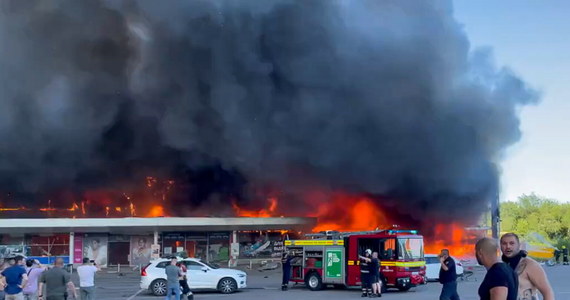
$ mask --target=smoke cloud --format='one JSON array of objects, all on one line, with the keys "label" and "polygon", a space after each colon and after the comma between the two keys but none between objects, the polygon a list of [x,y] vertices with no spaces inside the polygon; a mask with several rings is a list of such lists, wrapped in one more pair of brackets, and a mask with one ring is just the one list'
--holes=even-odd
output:
[{"label": "smoke cloud", "polygon": [[243,204],[257,206],[259,195],[268,192],[286,195],[279,208],[297,213],[307,210],[301,195],[315,189],[373,195],[381,205],[391,207],[411,219],[433,218],[476,219],[497,192],[500,160],[506,148],[520,139],[518,108],[538,100],[538,94],[508,68],[495,65],[490,49],[473,50],[461,25],[454,19],[451,1],[188,1],[169,1],[168,6],[156,1],[4,1],[0,7],[0,187],[6,200],[30,205],[63,190],[77,193],[100,188],[121,188],[139,183],[147,176],[176,178],[179,188],[173,197],[176,204],[198,209],[236,199]]}]

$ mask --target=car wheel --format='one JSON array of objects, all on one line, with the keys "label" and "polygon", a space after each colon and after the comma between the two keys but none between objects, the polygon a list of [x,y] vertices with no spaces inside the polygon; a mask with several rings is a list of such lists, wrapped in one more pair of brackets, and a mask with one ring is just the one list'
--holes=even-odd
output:
[{"label": "car wheel", "polygon": [[163,279],[157,279],[151,283],[151,289],[152,293],[156,296],[164,296],[166,295],[167,287],[167,281]]},{"label": "car wheel", "polygon": [[234,293],[237,289],[237,282],[232,278],[227,277],[221,279],[218,284],[218,289],[221,293],[225,294],[229,294]]},{"label": "car wheel", "polygon": [[314,273],[310,273],[306,279],[306,287],[312,291],[317,291],[322,289],[322,280],[318,273],[312,272]]}]

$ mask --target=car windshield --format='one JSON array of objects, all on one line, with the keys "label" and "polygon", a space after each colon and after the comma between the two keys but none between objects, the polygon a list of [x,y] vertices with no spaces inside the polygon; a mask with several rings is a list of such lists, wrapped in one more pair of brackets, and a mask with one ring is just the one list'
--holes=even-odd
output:
[{"label": "car windshield", "polygon": [[424,259],[423,239],[419,238],[398,238],[398,253],[399,259],[409,260],[418,259]]},{"label": "car windshield", "polygon": [[212,269],[218,269],[220,268],[217,264],[205,262],[206,261],[201,261],[201,263],[211,268]]}]

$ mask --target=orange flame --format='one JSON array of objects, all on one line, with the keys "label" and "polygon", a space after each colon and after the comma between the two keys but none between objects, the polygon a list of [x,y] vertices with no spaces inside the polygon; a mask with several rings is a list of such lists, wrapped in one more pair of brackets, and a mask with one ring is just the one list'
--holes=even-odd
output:
[{"label": "orange flame", "polygon": [[151,207],[151,208],[148,215],[145,216],[148,217],[162,217],[166,216],[164,209],[164,207],[160,205],[155,205]]},{"label": "orange flame", "polygon": [[442,249],[447,249],[450,251],[450,255],[457,257],[474,257],[474,246],[477,239],[485,234],[467,231],[461,224],[437,224],[435,226],[433,234],[431,238],[426,238],[425,245],[425,254],[439,254]]},{"label": "orange flame", "polygon": [[28,210],[24,207],[11,207],[13,208],[7,207],[0,207],[0,211],[15,211]]},{"label": "orange flame", "polygon": [[278,202],[277,198],[272,197],[268,199],[269,205],[270,206],[266,209],[262,209],[257,211],[253,210],[247,210],[239,207],[235,202],[236,201],[232,202],[232,206],[236,214],[237,215],[241,217],[262,217],[260,218],[274,217],[277,209],[278,203]]},{"label": "orange flame", "polygon": [[383,211],[370,199],[366,197],[358,197],[342,195],[337,195],[329,202],[321,203],[318,208],[317,213],[313,216],[319,219],[319,224],[312,230],[315,232],[330,230],[343,231],[356,231],[373,230],[377,228],[384,228],[388,223]]},{"label": "orange flame", "polygon": [[131,216],[135,216],[136,214],[136,212],[134,204],[131,202],[129,206],[130,206],[130,212]]}]

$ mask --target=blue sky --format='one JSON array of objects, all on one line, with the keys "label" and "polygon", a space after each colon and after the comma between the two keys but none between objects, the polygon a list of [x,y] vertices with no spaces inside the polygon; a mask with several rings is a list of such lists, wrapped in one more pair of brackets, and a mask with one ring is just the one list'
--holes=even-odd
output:
[{"label": "blue sky", "polygon": [[455,14],[458,21],[463,24],[473,47],[490,46],[494,49],[496,60],[500,65],[507,65],[533,86],[542,92],[542,101],[538,105],[525,107],[521,111],[521,126],[524,135],[519,143],[509,148],[502,163],[502,200],[515,200],[520,194],[532,192],[562,201],[570,201],[570,139],[568,133],[570,129],[570,43],[570,1],[496,0],[454,0]]}]

